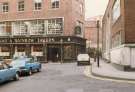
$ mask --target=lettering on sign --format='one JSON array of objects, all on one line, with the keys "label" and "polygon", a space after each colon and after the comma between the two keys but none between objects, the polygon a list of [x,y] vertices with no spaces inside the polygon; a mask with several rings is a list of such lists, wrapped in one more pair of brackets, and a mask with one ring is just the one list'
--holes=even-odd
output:
[{"label": "lettering on sign", "polygon": [[8,39],[0,39],[0,43],[8,43]]},{"label": "lettering on sign", "polygon": [[34,39],[28,38],[16,38],[18,39],[14,39],[14,43],[34,43]]}]

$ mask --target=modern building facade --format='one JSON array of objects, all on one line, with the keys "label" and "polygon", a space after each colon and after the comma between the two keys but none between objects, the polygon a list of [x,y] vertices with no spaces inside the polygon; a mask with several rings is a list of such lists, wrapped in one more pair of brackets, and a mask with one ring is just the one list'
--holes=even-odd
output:
[{"label": "modern building facade", "polygon": [[133,68],[135,68],[135,31],[135,11],[134,13],[135,5],[135,1],[133,0],[109,0],[109,3],[106,10],[105,14],[103,18],[103,53],[104,58],[110,61],[115,64],[120,66],[124,69]]},{"label": "modern building facade", "polygon": [[29,55],[36,56],[37,56],[39,60],[44,62],[47,61],[53,61],[60,60],[58,61],[72,60],[76,59],[77,54],[83,52],[85,52],[85,45],[86,45],[84,37],[84,31],[83,33],[84,27],[84,0],[0,0],[0,31],[0,56],[6,58],[11,58],[15,55],[16,56],[24,55],[31,56]]}]

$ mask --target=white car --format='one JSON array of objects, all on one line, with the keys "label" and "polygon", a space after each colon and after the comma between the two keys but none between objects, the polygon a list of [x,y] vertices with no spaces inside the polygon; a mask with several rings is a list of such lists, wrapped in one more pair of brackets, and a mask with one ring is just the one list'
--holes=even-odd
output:
[{"label": "white car", "polygon": [[79,54],[77,57],[77,65],[90,65],[90,56],[87,54]]}]

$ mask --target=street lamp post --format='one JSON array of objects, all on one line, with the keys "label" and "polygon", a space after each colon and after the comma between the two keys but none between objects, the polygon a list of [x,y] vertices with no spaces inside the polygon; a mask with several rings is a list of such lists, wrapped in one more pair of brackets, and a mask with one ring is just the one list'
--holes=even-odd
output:
[{"label": "street lamp post", "polygon": [[97,66],[100,67],[99,56],[99,28],[100,24],[99,26],[99,20],[97,20]]},{"label": "street lamp post", "polygon": [[46,47],[47,49],[47,44],[46,40],[43,40],[43,50],[45,61],[46,63],[47,61],[47,50]]},{"label": "street lamp post", "polygon": [[63,50],[62,43],[63,45],[63,40],[62,37],[60,41],[61,45],[61,63],[63,63]]}]

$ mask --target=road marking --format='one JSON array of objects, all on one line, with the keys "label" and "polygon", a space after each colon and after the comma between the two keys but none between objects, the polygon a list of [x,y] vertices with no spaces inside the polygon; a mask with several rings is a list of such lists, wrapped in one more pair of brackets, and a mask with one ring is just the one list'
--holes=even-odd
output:
[{"label": "road marking", "polygon": [[83,89],[78,88],[72,88],[74,89],[69,89],[65,92],[84,92]]}]

